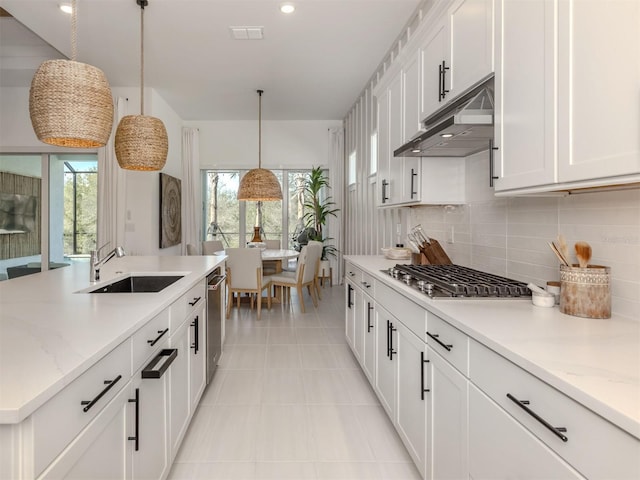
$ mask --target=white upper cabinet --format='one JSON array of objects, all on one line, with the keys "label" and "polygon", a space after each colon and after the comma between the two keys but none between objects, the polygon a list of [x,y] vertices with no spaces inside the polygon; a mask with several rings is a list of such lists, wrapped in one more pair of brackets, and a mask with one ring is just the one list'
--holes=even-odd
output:
[{"label": "white upper cabinet", "polygon": [[421,51],[416,51],[403,67],[403,97],[404,111],[403,134],[403,143],[411,139],[423,130],[421,120],[423,119],[421,108],[422,87],[421,80]]},{"label": "white upper cabinet", "polygon": [[496,3],[496,19],[503,19],[502,28],[496,28],[495,125],[495,142],[494,163],[497,179],[495,183],[496,191],[515,189],[535,185],[549,184],[555,182],[555,131],[554,108],[555,86],[554,63],[554,29],[553,4],[546,0],[532,0],[524,2],[517,0],[501,0]]},{"label": "white upper cabinet", "polygon": [[450,63],[445,80],[449,91],[447,95],[449,99],[458,95],[494,71],[493,24],[493,0],[456,0],[449,9],[448,16],[448,37],[450,41]]},{"label": "white upper cabinet", "polygon": [[618,0],[612,9],[610,3],[597,0],[531,0],[524,2],[517,0],[501,0],[496,3],[496,117],[495,144],[496,192],[522,194],[640,182],[640,23],[640,3],[636,0]]},{"label": "white upper cabinet", "polygon": [[421,116],[423,120],[440,107],[494,71],[493,26],[493,0],[455,0],[445,14],[429,28],[421,47],[422,62],[422,85]]},{"label": "white upper cabinet", "polygon": [[561,183],[640,173],[640,2],[636,0],[619,0],[612,2],[597,0],[564,0],[558,3],[558,83],[559,87],[558,96],[558,178]]}]

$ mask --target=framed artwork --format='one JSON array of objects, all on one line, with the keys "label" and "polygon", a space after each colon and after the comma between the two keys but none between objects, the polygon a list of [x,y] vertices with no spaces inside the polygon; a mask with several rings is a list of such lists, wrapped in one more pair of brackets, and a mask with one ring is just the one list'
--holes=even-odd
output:
[{"label": "framed artwork", "polygon": [[181,243],[181,180],[166,174],[160,172],[160,248],[165,248],[176,245]]}]

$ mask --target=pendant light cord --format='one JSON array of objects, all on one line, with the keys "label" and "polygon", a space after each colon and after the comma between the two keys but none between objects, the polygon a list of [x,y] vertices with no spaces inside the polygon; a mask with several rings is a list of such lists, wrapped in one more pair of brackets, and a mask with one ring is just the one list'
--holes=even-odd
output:
[{"label": "pendant light cord", "polygon": [[72,43],[72,61],[76,61],[77,57],[77,11],[76,0],[72,0],[72,16],[71,20],[72,24],[71,45]]},{"label": "pendant light cord", "polygon": [[257,168],[261,168],[261,112],[262,96],[263,90],[256,90],[259,95],[259,167]]},{"label": "pendant light cord", "polygon": [[144,13],[145,1],[139,2],[141,9],[141,15],[140,19],[141,23],[141,49],[140,53],[141,63],[140,83],[141,87],[140,102],[140,109],[141,115],[144,115]]}]

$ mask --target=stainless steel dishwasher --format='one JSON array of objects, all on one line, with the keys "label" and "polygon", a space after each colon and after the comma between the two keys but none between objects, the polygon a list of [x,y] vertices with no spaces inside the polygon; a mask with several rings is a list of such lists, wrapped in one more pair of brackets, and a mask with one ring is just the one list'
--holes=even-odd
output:
[{"label": "stainless steel dishwasher", "polygon": [[222,352],[223,316],[223,302],[226,276],[222,272],[221,268],[216,268],[207,278],[207,368],[206,372],[208,385],[214,374]]}]

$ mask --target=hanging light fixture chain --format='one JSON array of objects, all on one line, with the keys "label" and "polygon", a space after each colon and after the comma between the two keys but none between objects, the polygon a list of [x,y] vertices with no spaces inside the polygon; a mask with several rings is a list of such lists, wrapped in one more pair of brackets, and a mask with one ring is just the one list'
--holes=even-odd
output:
[{"label": "hanging light fixture chain", "polygon": [[72,49],[72,61],[76,61],[77,57],[77,9],[76,0],[72,0],[72,19],[71,17],[72,25],[71,39]]},{"label": "hanging light fixture chain", "polygon": [[262,96],[263,90],[256,90],[259,95],[259,164],[258,168],[261,168],[261,112]]}]

